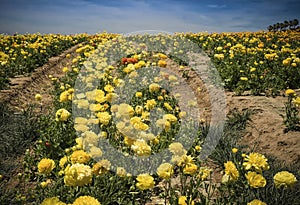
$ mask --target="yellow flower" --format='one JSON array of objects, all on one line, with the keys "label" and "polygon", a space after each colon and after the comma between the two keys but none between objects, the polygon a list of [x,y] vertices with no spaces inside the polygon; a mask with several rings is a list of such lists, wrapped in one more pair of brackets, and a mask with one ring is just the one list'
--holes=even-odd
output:
[{"label": "yellow flower", "polygon": [[80,124],[75,124],[74,127],[75,130],[79,132],[84,132],[89,130],[89,129],[86,125]]},{"label": "yellow flower", "polygon": [[153,83],[149,85],[149,90],[152,94],[154,92],[158,92],[160,90],[161,86],[160,85],[156,83]]},{"label": "yellow flower", "polygon": [[246,174],[246,178],[248,182],[248,183],[251,187],[256,188],[264,187],[266,184],[266,180],[262,175],[255,172],[254,172],[251,171]]},{"label": "yellow flower", "polygon": [[91,104],[90,103],[89,108],[92,112],[104,111],[105,110],[103,106],[100,104]]},{"label": "yellow flower", "polygon": [[143,93],[141,92],[137,92],[136,91],[135,96],[139,98],[143,96]]},{"label": "yellow flower", "polygon": [[92,169],[92,172],[96,175],[102,175],[108,172],[110,169],[111,164],[109,160],[104,159],[100,161],[95,164],[94,165]]},{"label": "yellow flower", "polygon": [[143,107],[141,106],[136,106],[135,109],[135,113],[139,115],[141,115],[143,111]]},{"label": "yellow flower", "polygon": [[282,61],[283,66],[284,64],[285,66],[290,64],[291,59],[289,58],[288,58]]},{"label": "yellow flower", "polygon": [[180,196],[178,199],[178,205],[194,205],[194,201],[192,201],[191,198],[189,202],[187,202],[187,197],[185,196]]},{"label": "yellow flower", "polygon": [[170,123],[174,123],[177,122],[177,117],[172,114],[165,114],[163,117],[163,119],[169,121]]},{"label": "yellow flower", "polygon": [[130,62],[127,66],[127,67],[124,68],[123,71],[124,72],[128,74],[133,71],[135,70],[135,68],[133,64],[131,63]]},{"label": "yellow flower", "polygon": [[79,197],[74,201],[72,205],[101,205],[99,201],[95,198],[90,196],[81,196]]},{"label": "yellow flower", "polygon": [[111,93],[114,91],[114,87],[108,84],[108,85],[105,86],[104,89],[106,92]]},{"label": "yellow flower", "polygon": [[200,147],[202,146],[196,145],[195,148],[196,151],[199,152],[200,152],[202,148]]},{"label": "yellow flower", "polygon": [[261,173],[263,169],[264,170],[268,170],[269,168],[269,166],[267,160],[264,155],[257,153],[250,153],[250,154],[245,156],[243,165],[246,170],[250,170],[253,166],[255,170]]},{"label": "yellow flower", "polygon": [[70,70],[66,67],[63,67],[62,71],[65,73],[69,71]]},{"label": "yellow flower", "polygon": [[66,121],[70,116],[71,115],[66,109],[62,108],[63,109],[59,109],[56,113],[56,121]]},{"label": "yellow flower", "polygon": [[50,197],[52,198],[48,198],[44,199],[42,203],[40,204],[43,205],[66,205],[66,204],[60,201],[58,197]]},{"label": "yellow flower", "polygon": [[235,153],[239,152],[238,151],[238,149],[236,148],[232,148],[232,152]]},{"label": "yellow flower", "polygon": [[220,60],[223,60],[224,58],[224,54],[214,54],[214,57]]},{"label": "yellow flower", "polygon": [[146,64],[146,62],[144,61],[139,61],[138,63],[134,64],[134,66],[137,70],[138,69],[145,66]]},{"label": "yellow flower", "polygon": [[103,154],[101,148],[95,146],[91,146],[89,151],[89,155],[94,158],[98,158],[102,156]]},{"label": "yellow flower", "polygon": [[257,199],[255,199],[250,202],[246,204],[248,205],[267,205],[267,204]]},{"label": "yellow flower", "polygon": [[73,71],[76,73],[80,72],[79,71],[79,69],[77,68],[73,68]]},{"label": "yellow flower", "polygon": [[[118,95],[114,93],[107,93],[106,97],[106,101],[110,103],[118,98]],[[104,104],[104,106],[107,105],[109,104]]]},{"label": "yellow flower", "polygon": [[160,101],[162,101],[164,99],[163,96],[159,96],[156,98]]},{"label": "yellow flower", "polygon": [[135,112],[133,107],[132,106],[128,104],[123,103],[118,106],[118,110],[116,115],[118,118],[125,117],[123,118],[128,118],[133,116]]},{"label": "yellow flower", "polygon": [[141,174],[137,176],[136,181],[137,179],[136,187],[141,190],[145,190],[150,189],[154,187],[154,178],[148,174]]},{"label": "yellow flower", "polygon": [[38,169],[39,173],[46,174],[51,172],[55,167],[55,163],[52,159],[44,158],[38,163]]},{"label": "yellow flower", "polygon": [[256,70],[256,68],[255,67],[251,67],[250,70],[250,72],[255,72]]},{"label": "yellow flower", "polygon": [[68,162],[68,158],[69,157],[65,156],[61,158],[59,162],[59,166],[62,168],[64,168],[65,164]]},{"label": "yellow flower", "polygon": [[122,167],[117,167],[116,174],[120,177],[125,177],[127,175],[126,170]]},{"label": "yellow flower", "polygon": [[197,178],[200,178],[202,181],[207,179],[210,175],[212,171],[210,168],[206,167],[200,167],[199,170],[199,174],[198,172]]},{"label": "yellow flower", "polygon": [[72,164],[79,163],[83,164],[88,163],[90,159],[90,155],[85,152],[86,151],[80,150],[76,150],[78,151],[74,151],[71,156],[70,159],[72,163]]},{"label": "yellow flower", "polygon": [[240,80],[244,81],[248,81],[248,78],[246,77],[240,77]]},{"label": "yellow flower", "polygon": [[157,54],[159,58],[163,59],[167,59],[167,56],[166,55],[162,53],[159,53]]},{"label": "yellow flower", "polygon": [[157,103],[156,103],[155,99],[150,99],[152,100],[147,100],[146,104],[145,105],[146,109],[149,110],[155,107]]},{"label": "yellow flower", "polygon": [[185,111],[181,111],[178,115],[180,119],[185,118],[187,114]]},{"label": "yellow flower", "polygon": [[75,164],[71,165],[73,166],[68,165],[65,170],[64,182],[66,186],[83,186],[92,182],[92,172],[91,168],[87,165],[77,163]]},{"label": "yellow flower", "polygon": [[89,108],[90,104],[88,100],[80,99],[81,100],[76,100],[75,104],[76,102],[78,106],[78,108],[87,109]]},{"label": "yellow flower", "polygon": [[42,100],[42,96],[40,94],[36,94],[35,97],[35,98],[37,101],[41,101]]},{"label": "yellow flower", "polygon": [[278,56],[276,53],[272,53],[270,54],[265,54],[265,58],[268,60],[272,60],[279,57]]},{"label": "yellow flower", "polygon": [[100,112],[95,115],[99,118],[99,122],[104,125],[108,125],[111,119],[111,115],[107,112]]},{"label": "yellow flower", "polygon": [[124,143],[129,146],[132,146],[133,144],[136,140],[131,138],[127,136],[125,136],[124,139]]},{"label": "yellow flower", "polygon": [[44,188],[50,184],[51,182],[51,180],[49,179],[40,183],[41,187]]},{"label": "yellow flower", "polygon": [[192,163],[186,163],[185,167],[183,169],[183,173],[186,174],[193,175],[195,172],[196,174],[196,172],[198,168],[196,164]]},{"label": "yellow flower", "polygon": [[167,110],[172,111],[173,109],[170,105],[169,103],[164,103],[164,106]]},{"label": "yellow flower", "polygon": [[143,111],[141,115],[141,119],[144,120],[148,120],[149,121],[150,113],[151,112]]},{"label": "yellow flower", "polygon": [[147,144],[145,140],[138,139],[140,140],[136,140],[131,147],[132,150],[139,156],[147,156],[151,154],[151,147]]},{"label": "yellow flower", "polygon": [[167,66],[167,62],[163,60],[159,60],[157,64],[160,68],[161,67],[166,68]]},{"label": "yellow flower", "polygon": [[218,51],[222,51],[223,49],[223,47],[219,46],[215,49]]},{"label": "yellow flower", "polygon": [[60,100],[58,101],[62,102],[66,102],[72,97],[68,97],[70,96],[70,93],[67,91],[65,91],[61,93],[60,96]]},{"label": "yellow flower", "polygon": [[130,123],[133,125],[135,129],[145,131],[149,129],[149,126],[146,124],[142,122],[140,117],[133,117],[130,119]]},{"label": "yellow flower", "polygon": [[151,143],[156,145],[157,144],[159,143],[159,139],[160,138],[156,137],[152,139],[151,142]]},{"label": "yellow flower", "polygon": [[296,94],[294,90],[290,89],[287,89],[285,92],[286,95],[293,96]]},{"label": "yellow flower", "polygon": [[[97,89],[95,92],[95,99],[98,103],[102,103],[106,101],[107,100],[105,96],[105,92],[102,90]],[[93,97],[93,95],[90,96]]]},{"label": "yellow flower", "polygon": [[76,117],[75,119],[75,123],[80,124],[87,124],[88,123],[88,119],[81,117]]},{"label": "yellow flower", "polygon": [[186,154],[186,151],[181,143],[177,142],[172,143],[170,144],[168,150],[169,148],[169,151],[175,155],[181,156]]},{"label": "yellow flower", "polygon": [[169,163],[165,163],[161,164],[157,169],[157,172],[158,176],[164,179],[168,179],[172,176],[174,171],[173,169],[173,165],[172,165]]},{"label": "yellow flower", "polygon": [[294,98],[292,102],[297,106],[299,106],[300,104],[300,97],[295,97],[297,98]]},{"label": "yellow flower", "polygon": [[224,163],[225,170],[225,174],[229,176],[229,181],[236,181],[238,179],[239,175],[239,173],[235,165],[232,161],[226,161],[228,162]]},{"label": "yellow flower", "polygon": [[278,188],[283,187],[285,189],[289,187],[293,187],[297,181],[296,177],[291,173],[287,171],[282,171],[280,172],[279,172],[273,177],[274,181],[274,183],[277,189]]}]

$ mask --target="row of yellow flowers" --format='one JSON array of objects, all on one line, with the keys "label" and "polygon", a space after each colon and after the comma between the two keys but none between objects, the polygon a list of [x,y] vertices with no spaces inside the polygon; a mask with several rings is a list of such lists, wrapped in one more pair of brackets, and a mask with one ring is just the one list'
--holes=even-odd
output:
[{"label": "row of yellow flowers", "polygon": [[58,55],[62,52],[74,45],[87,40],[89,36],[86,34],[66,35],[56,34],[42,34],[37,33],[33,34],[26,34],[6,35],[0,34],[0,90],[6,87],[8,82],[8,78],[17,75],[21,75],[32,72],[35,68],[44,64],[45,64],[50,57]]},{"label": "row of yellow flowers", "polygon": [[281,90],[288,88],[299,88],[299,72],[298,74],[300,63],[299,32],[295,31],[289,31],[285,32],[253,32],[231,33],[220,33],[210,34],[206,33],[190,34],[185,34],[190,38],[197,42],[202,49],[208,53],[223,79],[225,87],[240,94],[246,91],[250,91],[256,95],[264,93],[275,95]]}]

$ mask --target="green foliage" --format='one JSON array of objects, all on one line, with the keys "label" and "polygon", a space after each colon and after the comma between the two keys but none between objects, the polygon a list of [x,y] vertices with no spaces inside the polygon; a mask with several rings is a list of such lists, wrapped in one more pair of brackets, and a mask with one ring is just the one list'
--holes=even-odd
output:
[{"label": "green foliage", "polygon": [[299,109],[295,103],[293,103],[293,101],[295,98],[295,96],[290,95],[288,96],[288,100],[285,104],[285,116],[282,115],[283,119],[284,119],[284,123],[286,127],[285,132],[292,131],[300,131],[300,124],[299,113]]}]

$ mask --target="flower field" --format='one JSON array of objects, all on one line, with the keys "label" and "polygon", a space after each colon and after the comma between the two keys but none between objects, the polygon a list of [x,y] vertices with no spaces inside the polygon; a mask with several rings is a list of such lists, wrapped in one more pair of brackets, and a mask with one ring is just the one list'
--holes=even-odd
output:
[{"label": "flower field", "polygon": [[[76,205],[145,204],[195,205],[200,204],[247,204],[251,205],[276,204],[299,204],[300,198],[299,172],[300,164],[299,158],[291,164],[287,164],[273,156],[259,151],[255,145],[243,140],[253,114],[250,108],[241,110],[235,109],[226,111],[226,93],[233,93],[237,96],[262,96],[266,98],[281,97],[285,100],[283,115],[278,114],[284,127],[281,132],[300,136],[299,96],[300,68],[300,32],[296,30],[283,32],[203,33],[187,33],[146,35],[139,34],[126,36],[117,34],[102,33],[93,35],[83,34],[69,36],[32,34],[9,36],[0,35],[0,89],[9,89],[9,78],[18,75],[29,75],[50,58],[75,45],[80,45],[74,53],[66,55],[68,62],[57,67],[62,74],[48,76],[53,86],[47,90],[54,102],[46,104],[44,93],[32,93],[31,105],[20,113],[21,119],[8,117],[15,114],[1,105],[2,136],[5,142],[1,145],[0,178],[0,204]],[[26,145],[18,156],[15,170],[10,169],[7,160],[10,146],[23,146],[15,143],[23,140]]]},{"label": "flower field", "polygon": [[58,54],[76,44],[87,40],[87,36],[84,34],[69,36],[49,34],[50,35],[33,34],[29,34],[23,35],[17,34],[13,36],[2,35],[0,37],[1,38],[0,45],[0,63],[1,61],[0,70],[1,70],[0,77],[0,89],[3,89],[7,87],[8,79],[9,77],[13,77],[17,75],[21,75],[32,72],[35,68],[40,66],[46,63],[50,57],[58,55]]}]

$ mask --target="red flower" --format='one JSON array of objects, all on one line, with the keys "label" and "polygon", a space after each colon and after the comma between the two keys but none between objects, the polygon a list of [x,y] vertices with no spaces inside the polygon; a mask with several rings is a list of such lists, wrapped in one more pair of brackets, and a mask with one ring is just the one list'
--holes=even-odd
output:
[{"label": "red flower", "polygon": [[129,58],[128,57],[127,62],[130,63],[134,64],[138,62],[137,59],[133,58]]},{"label": "red flower", "polygon": [[127,58],[122,58],[121,63],[124,64],[127,62]]},{"label": "red flower", "polygon": [[48,147],[52,146],[51,145],[51,143],[47,141],[46,143],[45,141],[45,146]]},{"label": "red flower", "polygon": [[121,63],[123,64],[130,63],[134,64],[138,62],[137,59],[133,58],[122,58]]}]

